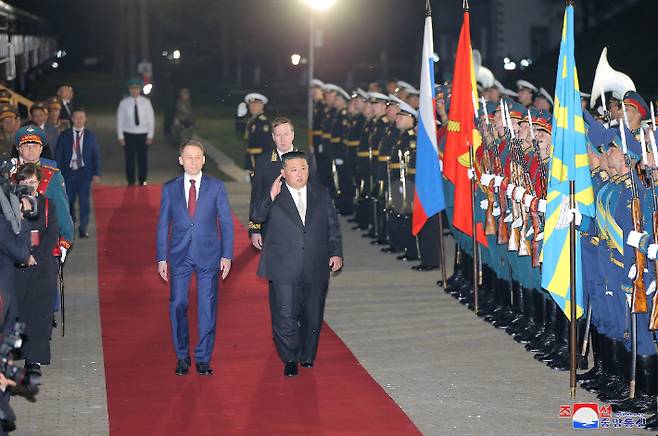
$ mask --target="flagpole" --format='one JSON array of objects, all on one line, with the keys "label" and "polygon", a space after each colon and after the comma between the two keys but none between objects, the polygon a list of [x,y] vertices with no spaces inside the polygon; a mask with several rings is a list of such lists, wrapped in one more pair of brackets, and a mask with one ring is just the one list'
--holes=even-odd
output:
[{"label": "flagpole", "polygon": [[447,284],[447,279],[445,259],[445,248],[444,243],[445,243],[443,231],[444,230],[443,225],[443,221],[442,212],[439,212],[438,215],[439,240],[439,252],[441,265],[442,287],[446,288]]},{"label": "flagpole", "polygon": [[[576,264],[575,260],[576,250],[576,236],[575,219],[572,219],[570,225],[570,339],[569,343],[570,351],[570,388],[571,398],[575,400],[576,394],[577,341],[577,321],[576,280]],[[569,183],[569,193],[570,209],[576,209],[575,198],[575,181],[571,180]]]},{"label": "flagpole", "polygon": [[469,147],[470,167],[469,172],[470,170],[472,176],[471,181],[472,229],[473,259],[473,278],[474,300],[474,311],[477,317],[479,313],[479,264],[475,214],[476,208],[476,200],[475,196],[476,190],[475,172],[474,165],[474,159],[475,155],[472,144],[467,139],[467,143]]}]

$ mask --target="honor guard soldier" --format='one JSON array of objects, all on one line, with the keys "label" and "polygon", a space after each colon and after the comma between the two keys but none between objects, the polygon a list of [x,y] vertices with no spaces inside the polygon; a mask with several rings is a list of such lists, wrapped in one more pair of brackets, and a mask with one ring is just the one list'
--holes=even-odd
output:
[{"label": "honor guard soldier", "polygon": [[335,102],[337,93],[337,86],[329,83],[324,85],[323,92],[323,96],[325,105],[323,117],[320,123],[321,136],[319,142],[314,150],[317,161],[318,172],[320,183],[331,189],[330,192],[335,191],[330,187],[333,185],[332,170],[331,147],[331,132],[333,124],[335,120],[337,111],[335,106]]},{"label": "honor guard soldier", "polygon": [[373,113],[373,105],[370,99],[370,94],[366,92],[366,98],[362,107],[362,113],[365,119],[364,125],[359,138],[357,147],[355,168],[357,191],[358,196],[355,201],[355,219],[357,223],[356,229],[367,230],[370,220],[370,215],[368,212],[368,208],[370,185],[369,167],[370,163],[370,154],[368,140],[375,123],[375,119]]},{"label": "honor guard soldier", "polygon": [[272,136],[270,120],[264,113],[264,106],[269,101],[264,95],[257,93],[251,93],[246,95],[244,100],[248,107],[251,117],[247,123],[244,136],[246,143],[245,168],[250,179],[253,183],[254,172],[257,158],[263,153],[268,154],[272,149]]},{"label": "honor guard soldier", "polygon": [[376,202],[376,215],[378,232],[376,241],[372,241],[372,245],[383,245],[388,244],[389,234],[387,209],[390,202],[389,189],[389,170],[388,165],[391,150],[398,140],[400,132],[395,122],[400,106],[404,102],[393,94],[389,94],[389,100],[386,104],[386,116],[388,120],[392,120],[388,124],[378,149],[379,153],[376,160],[374,160],[375,165],[374,172],[374,180],[377,186],[379,197],[373,200]]},{"label": "honor guard soldier", "polygon": [[525,108],[532,106],[535,97],[539,91],[538,88],[531,83],[527,81],[523,80],[519,80],[516,82],[518,93],[517,99]]},{"label": "honor guard soldier", "polygon": [[46,101],[48,109],[48,117],[47,124],[53,126],[61,133],[66,128],[60,121],[61,103],[57,97],[53,96]]},{"label": "honor guard soldier", "polygon": [[542,87],[540,87],[537,96],[536,96],[533,104],[536,109],[551,112],[554,104],[553,99],[548,91]]},{"label": "honor guard soldier", "polygon": [[378,238],[380,231],[377,218],[378,203],[377,201],[380,195],[380,187],[377,179],[379,150],[380,145],[390,122],[389,118],[386,115],[386,105],[389,100],[386,95],[376,92],[371,92],[370,95],[371,106],[373,111],[373,127],[368,138],[368,150],[369,154],[368,177],[370,181],[370,186],[368,206],[369,224],[369,232],[363,236],[375,239]]},{"label": "honor guard soldier", "polygon": [[410,106],[416,110],[418,110],[420,102],[419,98],[420,94],[419,90],[412,86],[412,87],[408,88],[407,91],[407,96],[406,101]]},{"label": "honor guard soldier", "polygon": [[2,131],[0,134],[0,140],[1,148],[0,152],[11,153],[12,157],[18,156],[15,150],[14,141],[16,133],[20,127],[20,122],[18,109],[14,106],[7,104],[2,104],[0,107],[0,126],[2,127]]},{"label": "honor guard soldier", "polygon": [[[347,117],[348,123],[346,130],[343,136],[343,144],[345,148],[345,161],[344,168],[347,180],[345,185],[341,192],[345,200],[345,211],[349,214],[354,214],[354,205],[356,201],[356,189],[358,185],[356,172],[357,150],[359,143],[359,139],[363,131],[366,122],[366,118],[363,114],[364,109],[368,96],[360,87],[352,93],[350,101],[348,103],[348,113]],[[351,218],[347,221],[354,222],[357,219]]]},{"label": "honor guard soldier", "polygon": [[324,118],[325,108],[323,91],[325,86],[324,82],[318,79],[312,79],[310,84],[313,103],[312,142],[312,147],[317,147],[320,143],[322,135],[321,124]]},{"label": "honor guard soldier", "polygon": [[416,239],[412,234],[411,218],[413,209],[415,167],[416,135],[415,130],[417,111],[406,103],[401,102],[395,118],[395,126],[399,131],[397,140],[390,151],[390,158],[388,162],[388,171],[390,175],[390,216],[389,220],[390,230],[389,247],[383,251],[394,253],[402,252],[398,260],[412,261],[418,259],[418,253]]},{"label": "honor guard soldier", "polygon": [[331,128],[329,149],[328,154],[331,164],[331,168],[332,182],[330,186],[330,192],[335,201],[336,208],[340,214],[345,215],[350,214],[352,198],[349,193],[349,188],[350,180],[345,166],[346,152],[346,148],[343,141],[347,131],[348,123],[348,115],[347,104],[350,100],[350,95],[341,86],[336,86],[335,91],[336,95],[334,101],[334,106],[336,110],[336,115]]}]

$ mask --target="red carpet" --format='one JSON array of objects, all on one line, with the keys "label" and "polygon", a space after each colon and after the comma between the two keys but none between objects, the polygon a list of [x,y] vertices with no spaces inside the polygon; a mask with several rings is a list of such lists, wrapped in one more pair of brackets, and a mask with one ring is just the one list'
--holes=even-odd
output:
[{"label": "red carpet", "polygon": [[[159,185],[140,188],[99,187],[94,191],[98,244],[98,265],[103,344],[108,400],[110,430],[113,435],[125,435],[330,434],[419,434],[412,422],[359,364],[345,344],[325,324],[315,369],[300,369],[300,377],[285,379],[272,341],[266,283],[255,276],[258,257],[251,248],[245,229],[236,221],[234,266],[228,280],[220,285],[216,344],[212,362],[216,372],[213,377],[201,377],[193,370],[185,377],[174,376],[175,359],[170,338],[170,326],[168,316],[168,286],[158,277],[155,260],[155,232],[160,192]],[[190,309],[192,352],[196,339],[196,291],[192,293]]]}]

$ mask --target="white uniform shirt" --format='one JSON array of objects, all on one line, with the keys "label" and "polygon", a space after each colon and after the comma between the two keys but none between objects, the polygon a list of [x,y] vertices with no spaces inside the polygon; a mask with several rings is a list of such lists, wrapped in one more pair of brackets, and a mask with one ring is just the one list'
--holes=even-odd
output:
[{"label": "white uniform shirt", "polygon": [[[149,99],[140,95],[135,99],[131,97],[124,98],[119,104],[117,111],[117,136],[119,140],[124,140],[124,133],[139,134],[146,134],[149,139],[154,138],[154,112],[153,107]],[[139,125],[135,125],[134,112],[135,103],[137,104],[139,121]]]},{"label": "white uniform shirt", "polygon": [[299,193],[301,193],[301,198],[304,203],[304,211],[306,211],[308,206],[307,197],[307,185],[298,190],[292,187],[286,183],[286,185],[294,201],[303,224],[305,225],[306,214],[302,215],[299,202],[300,197]]}]

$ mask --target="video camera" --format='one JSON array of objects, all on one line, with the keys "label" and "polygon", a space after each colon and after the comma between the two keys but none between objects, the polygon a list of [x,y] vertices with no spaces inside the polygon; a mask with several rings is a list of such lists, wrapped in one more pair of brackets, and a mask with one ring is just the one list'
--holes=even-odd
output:
[{"label": "video camera", "polygon": [[12,221],[16,221],[16,212],[11,209],[17,209],[19,202],[23,199],[27,199],[31,205],[31,210],[22,212],[26,218],[34,219],[38,214],[37,203],[34,194],[34,187],[12,183],[10,175],[15,165],[11,160],[0,157],[0,214],[4,214],[6,218]]},{"label": "video camera", "polygon": [[[32,396],[38,393],[40,382],[40,374],[32,370],[16,366],[13,361],[15,352],[22,346],[22,338],[25,328],[25,323],[16,322],[12,330],[9,334],[4,336],[0,342],[0,371],[6,378],[15,382],[17,386],[23,388]],[[15,429],[15,422],[16,416],[8,402],[0,399],[0,426],[3,431],[10,431]]]}]

